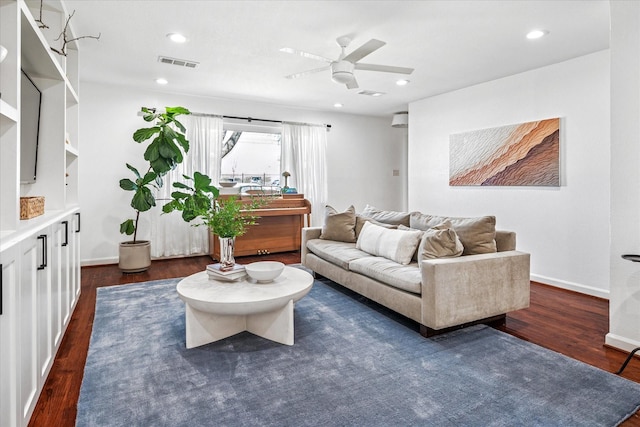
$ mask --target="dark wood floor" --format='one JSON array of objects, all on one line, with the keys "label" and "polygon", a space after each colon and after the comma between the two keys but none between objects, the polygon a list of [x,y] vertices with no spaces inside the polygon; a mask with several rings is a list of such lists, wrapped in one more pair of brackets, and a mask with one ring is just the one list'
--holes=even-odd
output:
[{"label": "dark wood floor", "polygon": [[[75,426],[76,409],[95,311],[96,288],[152,280],[183,277],[203,270],[206,265],[212,262],[209,257],[193,257],[171,260],[154,261],[150,270],[144,273],[124,275],[113,265],[82,268],[82,293],[30,422],[30,426],[54,426],[58,427]],[[610,372],[617,372],[626,357],[625,353],[604,346],[604,337],[608,330],[608,301],[531,282],[531,307],[508,315],[506,325],[501,330],[523,339],[561,353]],[[284,254],[237,258],[238,262],[247,263],[259,260],[278,260],[288,264],[301,262],[299,252]],[[640,383],[640,359],[636,358],[628,366],[622,376]],[[640,415],[637,413],[624,423],[625,427],[640,426]],[[596,411],[598,402],[593,402]]]}]

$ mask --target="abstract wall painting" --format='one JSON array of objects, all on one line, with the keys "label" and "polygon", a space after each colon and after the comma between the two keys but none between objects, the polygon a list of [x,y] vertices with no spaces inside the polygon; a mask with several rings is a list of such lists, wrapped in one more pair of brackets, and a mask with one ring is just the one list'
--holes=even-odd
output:
[{"label": "abstract wall painting", "polygon": [[559,169],[559,118],[542,120],[450,135],[450,163],[449,186],[560,186]]}]

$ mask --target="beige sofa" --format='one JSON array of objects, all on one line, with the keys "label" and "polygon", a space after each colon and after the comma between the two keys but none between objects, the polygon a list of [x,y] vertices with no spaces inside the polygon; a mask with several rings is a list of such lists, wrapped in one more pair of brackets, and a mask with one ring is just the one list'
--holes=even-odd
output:
[{"label": "beige sofa", "polygon": [[[316,273],[407,317],[419,323],[421,335],[428,336],[475,323],[503,323],[507,312],[529,307],[530,289],[530,255],[516,250],[516,234],[510,231],[495,231],[495,217],[463,218],[436,217],[415,212],[411,213],[384,211],[368,206],[358,216],[352,209],[342,213],[328,212],[324,227],[309,227],[302,230],[301,263]],[[420,251],[429,244],[426,233],[446,233],[436,231],[444,220],[447,238],[453,237],[456,244],[464,243],[464,253],[457,257],[459,250],[450,245],[454,253],[439,258]],[[423,229],[420,240],[409,262],[394,260],[396,254],[408,248],[399,244],[400,250],[388,251],[399,239],[406,240],[408,235],[398,233],[421,233],[415,229]],[[329,224],[339,223],[342,234],[333,232]],[[404,230],[391,230],[398,227]]]}]

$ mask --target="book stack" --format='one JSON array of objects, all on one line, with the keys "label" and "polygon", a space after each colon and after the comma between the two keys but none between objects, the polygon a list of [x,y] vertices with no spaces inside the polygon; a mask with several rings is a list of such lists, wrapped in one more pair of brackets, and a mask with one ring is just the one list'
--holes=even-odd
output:
[{"label": "book stack", "polygon": [[220,263],[213,264],[207,265],[206,269],[209,279],[225,281],[237,281],[243,279],[246,275],[245,267],[240,264],[235,264],[232,270],[224,271],[220,270]]}]

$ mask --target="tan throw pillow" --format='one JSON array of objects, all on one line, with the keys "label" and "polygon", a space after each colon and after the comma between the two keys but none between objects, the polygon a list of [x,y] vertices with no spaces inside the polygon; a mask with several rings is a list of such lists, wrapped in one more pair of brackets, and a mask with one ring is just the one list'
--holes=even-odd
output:
[{"label": "tan throw pillow", "polygon": [[382,223],[371,218],[365,217],[359,214],[356,214],[356,222],[355,229],[356,239],[360,233],[365,222],[369,222],[389,229],[398,228],[399,226],[391,224]]},{"label": "tan throw pillow", "polygon": [[464,248],[455,231],[451,227],[451,223],[448,221],[445,222],[429,229],[425,231],[417,251],[418,255],[418,262],[420,263],[425,259],[443,258],[452,257],[457,257],[462,255]]},{"label": "tan throw pillow", "polygon": [[423,230],[429,229],[449,220],[453,229],[457,234],[464,247],[463,255],[490,253],[497,252],[495,240],[495,226],[496,220],[494,216],[487,216],[472,218],[451,218],[439,216],[428,215],[417,212],[412,212],[410,219],[410,227]]},{"label": "tan throw pillow", "polygon": [[355,206],[350,206],[346,211],[339,213],[332,207],[328,205],[325,208],[325,222],[320,235],[321,239],[338,241],[351,243],[356,242],[355,228],[356,222]]},{"label": "tan throw pillow", "polygon": [[397,225],[401,224],[406,226],[410,226],[410,214],[407,212],[385,211],[374,207],[367,204],[364,209],[361,213],[361,215],[375,220],[382,223]]},{"label": "tan throw pillow", "polygon": [[403,265],[409,264],[414,253],[419,243],[422,232],[418,230],[412,231],[404,231],[393,229],[388,229],[374,224],[370,222],[365,222],[356,244],[356,248],[373,255],[383,257],[391,260]]}]

